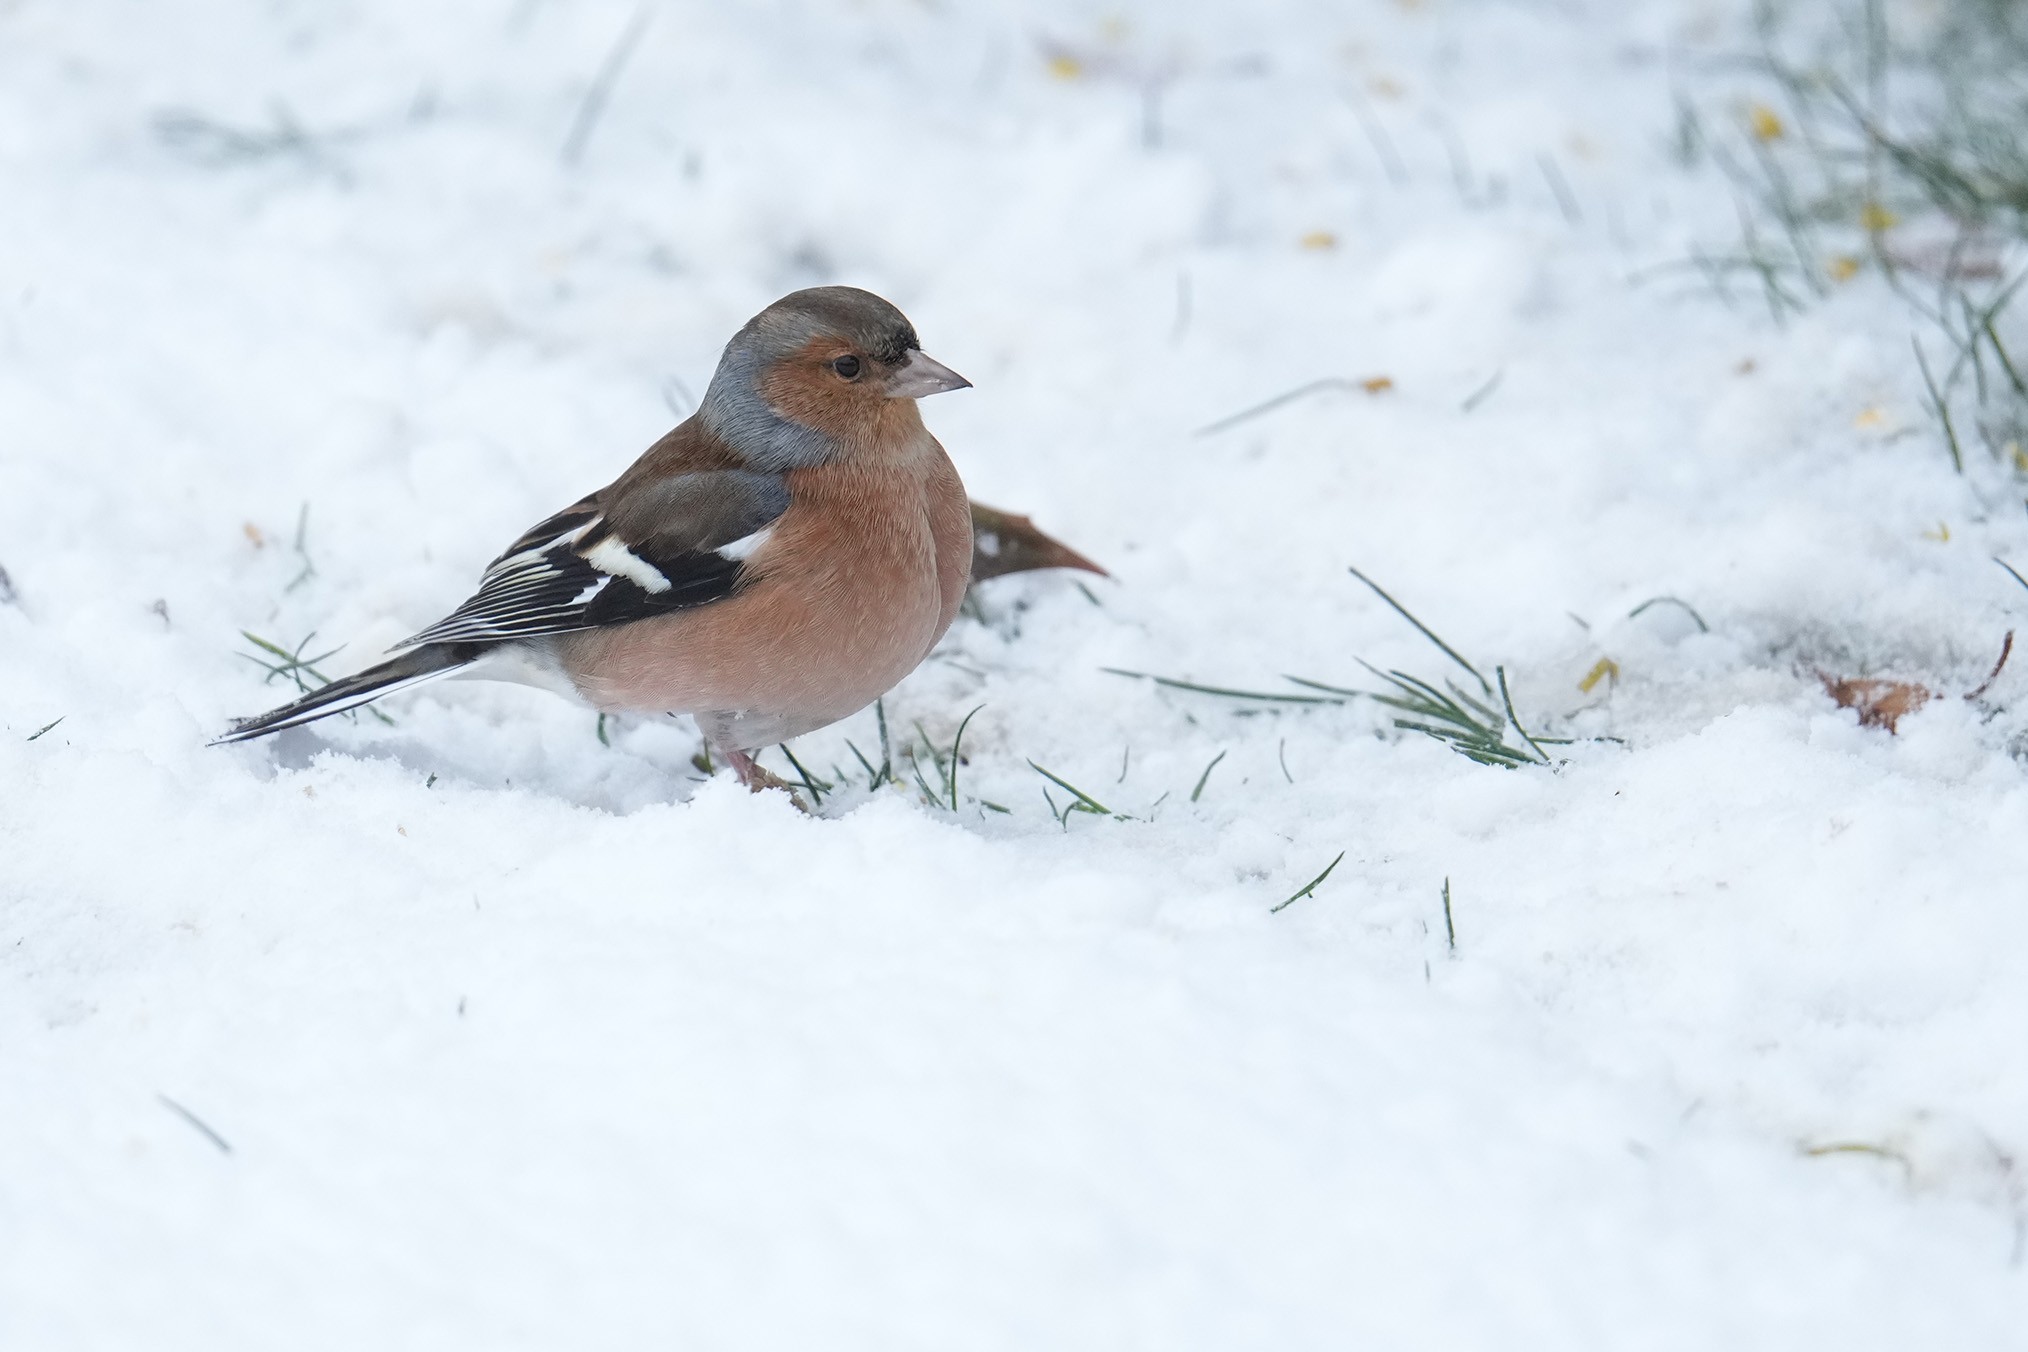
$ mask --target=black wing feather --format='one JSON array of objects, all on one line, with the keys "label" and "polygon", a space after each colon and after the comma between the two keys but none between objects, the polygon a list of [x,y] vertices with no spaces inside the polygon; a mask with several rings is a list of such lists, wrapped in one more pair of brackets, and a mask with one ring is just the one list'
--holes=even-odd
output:
[{"label": "black wing feather", "polygon": [[788,506],[787,488],[779,477],[743,471],[709,471],[682,475],[656,486],[654,510],[647,514],[659,529],[640,540],[628,540],[595,496],[549,518],[522,535],[488,567],[478,591],[452,613],[397,646],[406,647],[445,642],[499,642],[622,624],[725,599],[740,586],[745,562],[716,551],[771,524]]}]

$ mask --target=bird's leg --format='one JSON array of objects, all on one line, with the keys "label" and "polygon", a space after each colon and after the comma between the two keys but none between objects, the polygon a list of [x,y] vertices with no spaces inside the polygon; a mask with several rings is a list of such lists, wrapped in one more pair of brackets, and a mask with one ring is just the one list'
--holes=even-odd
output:
[{"label": "bird's leg", "polygon": [[742,750],[719,747],[720,754],[734,770],[740,782],[752,792],[757,793],[765,789],[778,788],[788,793],[791,800],[799,809],[807,811],[791,784],[758,764],[751,755]]}]

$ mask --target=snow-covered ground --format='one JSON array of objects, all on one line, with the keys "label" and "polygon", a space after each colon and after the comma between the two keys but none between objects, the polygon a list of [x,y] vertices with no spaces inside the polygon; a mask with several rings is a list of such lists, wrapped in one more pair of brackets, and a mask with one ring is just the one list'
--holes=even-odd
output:
[{"label": "snow-covered ground", "polygon": [[[2028,895],[2022,663],[1968,703],[2028,598],[1989,558],[2028,560],[2028,520],[2000,482],[1955,476],[1920,401],[1903,306],[1863,276],[1784,329],[1679,273],[1640,273],[1736,229],[1728,191],[1670,158],[1676,90],[1724,111],[1744,19],[1714,2],[934,3],[123,3],[0,3],[0,694],[0,1347],[1865,1348],[2028,1346]],[[519,529],[609,478],[691,404],[731,330],[778,293],[824,280],[885,293],[977,388],[924,406],[978,499],[1032,515],[1114,573],[1003,578],[886,706],[895,749],[966,730],[955,812],[910,787],[870,791],[847,742],[878,759],[872,714],[798,743],[797,759],[839,786],[814,819],[695,771],[687,726],[608,724],[537,691],[453,682],[262,744],[207,749],[229,718],[277,703],[240,630],[351,668],[450,608]],[[1360,567],[1486,671],[1502,664],[1531,729],[1580,737],[1562,770],[1485,768],[1390,724],[1381,707],[1238,702],[1109,674],[1107,667],[1293,694],[1283,674],[1377,689],[1359,660],[1467,682],[1346,568]],[[1817,675],[1908,678],[1947,692],[1888,733],[1833,705]],[[1205,436],[1203,426],[1323,377],[1346,382]],[[1113,810],[1074,813],[1033,761]]]}]

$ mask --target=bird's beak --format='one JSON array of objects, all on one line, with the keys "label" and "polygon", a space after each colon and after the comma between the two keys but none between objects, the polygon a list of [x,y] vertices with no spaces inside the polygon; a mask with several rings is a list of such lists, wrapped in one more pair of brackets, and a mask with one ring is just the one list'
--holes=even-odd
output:
[{"label": "bird's beak", "polygon": [[892,398],[920,398],[942,392],[972,387],[970,382],[917,349],[911,349],[886,383],[886,394]]}]

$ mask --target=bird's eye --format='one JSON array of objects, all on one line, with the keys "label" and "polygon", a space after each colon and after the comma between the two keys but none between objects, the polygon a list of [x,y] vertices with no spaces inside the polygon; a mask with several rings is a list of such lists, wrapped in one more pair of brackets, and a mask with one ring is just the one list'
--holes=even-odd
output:
[{"label": "bird's eye", "polygon": [[845,355],[834,360],[831,364],[834,371],[841,377],[847,380],[855,379],[861,373],[861,361],[856,355]]}]

